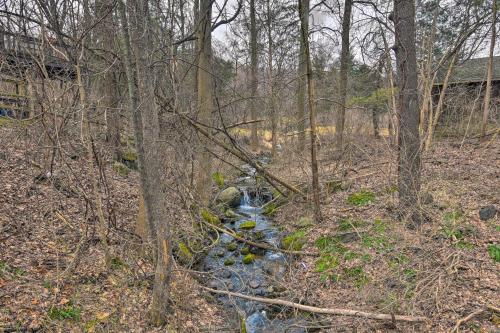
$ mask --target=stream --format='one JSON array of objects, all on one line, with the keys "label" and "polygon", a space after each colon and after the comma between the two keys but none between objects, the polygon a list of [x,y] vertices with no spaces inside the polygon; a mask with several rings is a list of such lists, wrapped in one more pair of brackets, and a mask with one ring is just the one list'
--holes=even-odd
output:
[{"label": "stream", "polygon": [[[218,244],[213,247],[203,261],[203,267],[205,271],[213,273],[213,278],[207,281],[207,286],[214,289],[226,290],[254,296],[271,297],[275,296],[282,290],[280,283],[286,271],[287,263],[291,258],[283,253],[254,247],[238,241],[226,234],[221,234]],[[243,168],[246,174],[236,179],[236,185],[242,193],[241,200],[239,206],[234,208],[235,217],[224,219],[224,227],[235,231],[247,239],[279,247],[282,232],[264,215],[261,206],[273,199],[270,189],[256,185],[255,169],[246,164]],[[307,332],[304,328],[298,327],[302,321],[296,318],[284,319],[272,319],[276,314],[276,309],[262,303],[224,295],[216,295],[217,299],[231,310],[235,310],[240,321],[244,320],[247,333],[274,332],[287,332],[294,333]],[[248,227],[248,221],[255,221],[255,227]]]}]

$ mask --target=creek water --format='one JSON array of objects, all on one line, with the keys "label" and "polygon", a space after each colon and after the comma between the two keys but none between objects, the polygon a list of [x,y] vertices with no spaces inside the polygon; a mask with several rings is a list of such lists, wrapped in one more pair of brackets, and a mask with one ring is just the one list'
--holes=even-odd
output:
[{"label": "creek water", "polygon": [[[206,283],[210,288],[225,290],[256,296],[273,297],[284,288],[281,284],[288,262],[291,258],[278,251],[266,250],[239,242],[229,235],[225,234],[220,234],[219,242],[210,250],[203,263],[205,271],[213,273],[213,278]],[[242,193],[240,205],[235,208],[236,217],[223,220],[225,228],[233,230],[248,239],[278,247],[282,233],[263,212],[261,207],[272,198],[271,192],[267,189],[257,185],[255,178],[255,170],[246,165],[247,174],[237,179],[236,184]],[[244,319],[247,333],[272,332],[306,332],[304,329],[297,327],[297,319],[272,319],[276,311],[263,303],[218,294],[218,299],[227,307],[235,311],[239,319]],[[248,221],[255,221],[255,227],[250,229],[244,228]],[[244,262],[244,258],[249,255],[254,259],[250,262]]]}]

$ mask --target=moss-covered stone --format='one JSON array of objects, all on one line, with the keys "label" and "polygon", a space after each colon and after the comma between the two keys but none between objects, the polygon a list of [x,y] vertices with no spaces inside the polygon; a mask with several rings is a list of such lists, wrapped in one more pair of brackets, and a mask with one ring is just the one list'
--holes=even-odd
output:
[{"label": "moss-covered stone", "polygon": [[226,249],[229,251],[235,251],[237,248],[237,244],[234,242],[232,242],[226,245]]},{"label": "moss-covered stone", "polygon": [[122,152],[122,159],[126,161],[128,161],[135,162],[137,159],[137,153],[132,149],[127,149]]},{"label": "moss-covered stone", "polygon": [[305,232],[303,231],[297,231],[283,238],[282,242],[281,243],[283,249],[289,250],[300,251],[306,242],[307,240],[305,236]]},{"label": "moss-covered stone", "polygon": [[238,215],[231,209],[227,209],[224,214],[225,214],[226,217],[231,219],[232,218],[236,218]]},{"label": "moss-covered stone", "polygon": [[250,253],[250,251],[248,247],[246,246],[244,246],[240,251],[240,252],[242,255],[246,255]]},{"label": "moss-covered stone", "polygon": [[246,255],[245,255],[243,259],[242,260],[243,263],[246,264],[250,264],[254,262],[255,260],[255,255],[250,253]]},{"label": "moss-covered stone", "polygon": [[230,266],[235,264],[235,260],[233,258],[229,258],[225,260],[224,263],[225,266]]},{"label": "moss-covered stone", "polygon": [[193,257],[193,254],[188,247],[184,242],[179,242],[178,245],[178,250],[177,252],[178,256],[181,261],[186,263],[191,261]]},{"label": "moss-covered stone", "polygon": [[126,165],[118,161],[113,163],[113,170],[123,177],[127,177],[130,171],[130,170]]},{"label": "moss-covered stone", "polygon": [[215,172],[212,174],[212,178],[215,184],[221,189],[224,187],[225,179],[224,181],[224,176],[219,172]]},{"label": "moss-covered stone", "polygon": [[248,220],[240,224],[239,228],[241,229],[248,230],[254,229],[256,226],[256,221]]},{"label": "moss-covered stone", "polygon": [[217,198],[218,202],[230,207],[237,207],[240,203],[241,197],[241,193],[239,189],[235,187],[229,187],[222,191]]},{"label": "moss-covered stone", "polygon": [[207,209],[203,208],[200,212],[201,217],[207,222],[214,225],[220,225],[221,221],[220,221],[219,217],[214,214]]}]

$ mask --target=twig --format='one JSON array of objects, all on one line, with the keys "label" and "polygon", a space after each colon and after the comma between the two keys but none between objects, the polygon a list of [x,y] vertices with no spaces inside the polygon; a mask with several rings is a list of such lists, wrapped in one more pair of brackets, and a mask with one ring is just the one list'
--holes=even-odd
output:
[{"label": "twig", "polygon": [[407,316],[388,314],[373,313],[355,310],[330,308],[322,308],[300,304],[280,299],[274,299],[251,296],[233,292],[213,289],[201,286],[199,286],[203,289],[213,293],[227,295],[268,304],[281,305],[294,308],[300,310],[314,313],[349,316],[368,318],[369,319],[411,322],[417,323],[426,321],[429,318],[414,316]]},{"label": "twig", "polygon": [[487,310],[490,310],[496,312],[500,312],[500,308],[491,305],[487,305],[485,308],[477,310],[471,313],[465,317],[459,319],[454,327],[450,332],[450,333],[459,332],[459,329],[461,325],[467,322],[473,318],[481,314]]}]

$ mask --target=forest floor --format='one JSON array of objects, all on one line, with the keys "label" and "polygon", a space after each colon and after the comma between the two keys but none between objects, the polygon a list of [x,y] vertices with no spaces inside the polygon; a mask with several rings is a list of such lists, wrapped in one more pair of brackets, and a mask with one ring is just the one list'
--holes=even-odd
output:
[{"label": "forest floor", "polygon": [[[302,198],[292,198],[276,210],[275,220],[307,250],[320,251],[320,257],[298,257],[291,261],[285,278],[281,283],[286,289],[283,298],[308,305],[385,313],[426,316],[430,319],[425,323],[416,325],[375,321],[360,318],[310,315],[311,324],[324,332],[358,331],[431,332],[449,332],[458,320],[488,305],[499,307],[500,264],[493,259],[493,247],[500,244],[500,222],[499,215],[485,222],[479,218],[479,208],[489,205],[500,206],[500,144],[498,140],[490,144],[468,141],[461,145],[452,140],[440,140],[423,159],[423,191],[429,194],[421,207],[430,218],[419,230],[409,230],[396,216],[396,158],[383,140],[370,139],[363,143],[351,144],[339,163],[334,157],[334,152],[323,147],[320,152],[323,221],[319,227],[309,224],[311,208]],[[106,214],[111,225],[108,236],[114,259],[110,269],[105,269],[103,253],[96,234],[93,208],[82,199],[82,193],[90,197],[90,185],[82,158],[68,158],[48,177],[41,176],[34,147],[36,142],[28,141],[15,129],[0,127],[0,303],[0,331],[110,332],[160,332],[147,325],[147,310],[151,295],[153,266],[147,256],[141,255],[138,237],[134,235],[138,197],[138,174],[134,171],[121,176],[108,164],[99,178],[108,185],[103,196]],[[198,288],[203,276],[176,263],[173,277],[169,331],[186,332],[221,332],[228,322],[227,313],[210,295]],[[280,161],[270,165],[271,170],[292,182],[307,183],[308,169],[304,159],[291,154],[282,154]],[[485,311],[461,326],[461,331],[493,332],[499,329],[500,314]],[[173,204],[171,210],[177,224],[190,224],[189,218]],[[75,263],[75,250],[83,243],[82,255],[73,273],[64,271]],[[292,315],[294,311],[284,310],[283,315]]]}]

